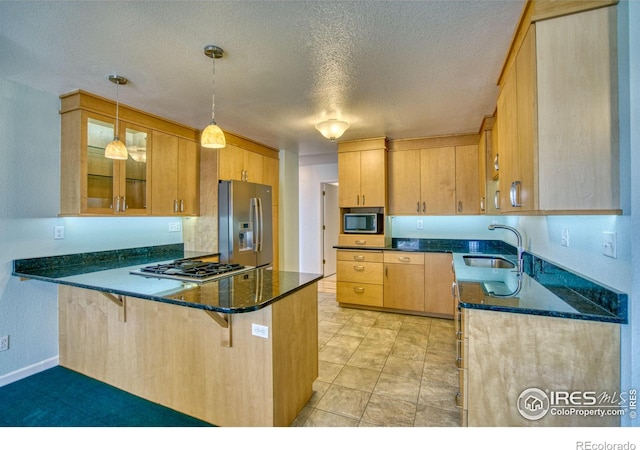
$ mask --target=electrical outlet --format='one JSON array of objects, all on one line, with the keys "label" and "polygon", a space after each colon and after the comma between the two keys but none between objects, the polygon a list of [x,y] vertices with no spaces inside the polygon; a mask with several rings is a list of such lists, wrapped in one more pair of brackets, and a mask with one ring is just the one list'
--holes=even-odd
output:
[{"label": "electrical outlet", "polygon": [[561,245],[567,247],[569,247],[569,232],[568,228],[563,228],[562,230],[561,241]]},{"label": "electrical outlet", "polygon": [[54,240],[59,240],[64,239],[64,226],[60,225],[56,225],[55,227],[54,225]]},{"label": "electrical outlet", "polygon": [[252,335],[268,339],[269,335],[269,328],[270,327],[253,323],[252,324]]},{"label": "electrical outlet", "polygon": [[416,227],[418,230],[422,230],[423,228],[423,221],[422,219],[418,219],[416,223]]},{"label": "electrical outlet", "polygon": [[3,351],[5,351],[9,349],[9,336],[7,335],[5,336],[0,336],[0,352]]},{"label": "electrical outlet", "polygon": [[169,232],[177,232],[181,231],[181,223],[179,222],[170,222],[169,225]]},{"label": "electrical outlet", "polygon": [[603,232],[603,255],[613,258],[617,258],[617,248],[616,241],[617,241],[615,232]]}]

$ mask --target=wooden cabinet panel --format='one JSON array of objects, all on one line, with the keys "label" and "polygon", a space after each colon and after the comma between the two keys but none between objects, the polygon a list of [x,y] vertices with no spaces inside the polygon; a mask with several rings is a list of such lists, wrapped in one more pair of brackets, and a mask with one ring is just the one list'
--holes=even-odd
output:
[{"label": "wooden cabinet panel", "polygon": [[340,234],[338,237],[338,245],[342,246],[357,247],[384,247],[386,243],[386,239],[384,235],[375,234]]},{"label": "wooden cabinet panel", "polygon": [[244,150],[231,144],[227,144],[225,148],[218,149],[218,176],[220,180],[243,180],[244,168]]},{"label": "wooden cabinet panel", "polygon": [[383,262],[383,252],[367,251],[360,251],[342,250],[338,250],[336,253],[337,261],[364,262]]},{"label": "wooden cabinet panel", "polygon": [[385,138],[377,138],[338,143],[338,169],[339,187],[338,194],[339,208],[369,207],[387,208],[387,151]]},{"label": "wooden cabinet panel", "polygon": [[425,311],[434,315],[450,318],[454,317],[455,309],[455,301],[451,294],[452,284],[454,281],[454,274],[452,268],[452,255],[449,253],[425,253],[424,263],[425,299]]},{"label": "wooden cabinet panel", "polygon": [[152,182],[152,213],[159,216],[176,214],[177,210],[176,202],[178,198],[177,195],[178,173],[177,167],[178,157],[178,137],[157,131],[153,131],[152,136],[155,153],[152,159],[152,174],[154,182]]},{"label": "wooden cabinet panel", "polygon": [[456,210],[455,205],[455,147],[443,147],[437,148],[425,149],[421,151],[421,182],[421,204],[422,213],[426,214],[449,215],[455,214]]},{"label": "wooden cabinet panel", "polygon": [[361,283],[382,284],[382,266],[380,263],[360,262],[337,261],[337,279],[343,281],[348,281]]},{"label": "wooden cabinet panel", "polygon": [[337,281],[337,296],[338,302],[342,303],[378,307],[383,307],[383,288],[382,284],[374,284],[360,283]]},{"label": "wooden cabinet panel", "polygon": [[195,215],[199,214],[199,197],[200,175],[200,147],[198,143],[185,139],[179,138],[178,145],[178,173],[177,196],[180,202],[181,214],[188,215]]},{"label": "wooden cabinet panel", "polygon": [[360,182],[362,199],[361,200],[362,206],[369,207],[385,207],[386,203],[387,185],[386,181],[387,175],[386,166],[386,150],[381,149],[379,150],[369,150],[360,152]]},{"label": "wooden cabinet panel", "polygon": [[153,147],[156,153],[152,159],[152,214],[157,215],[194,215],[199,213],[199,151],[198,146],[195,142],[157,131],[153,131]]},{"label": "wooden cabinet panel", "polygon": [[361,193],[360,184],[360,156],[359,152],[345,152],[343,153],[338,153],[338,173],[339,183],[338,194],[340,207],[357,207],[362,206],[360,198]]},{"label": "wooden cabinet panel", "polygon": [[389,188],[389,205],[390,213],[395,215],[408,214],[419,214],[421,210],[420,169],[420,150],[391,151],[388,158]]},{"label": "wooden cabinet panel", "polygon": [[408,264],[384,263],[384,307],[387,308],[421,312],[424,311],[424,266],[420,264]]},{"label": "wooden cabinet panel", "polygon": [[264,157],[257,153],[248,151],[244,151],[244,159],[245,181],[256,183],[263,184],[263,161]]},{"label": "wooden cabinet panel", "polygon": [[480,198],[479,179],[480,177],[479,164],[480,166],[478,145],[469,145],[467,146],[457,146],[455,149],[455,184],[456,210],[457,214],[480,214]]},{"label": "wooden cabinet panel", "polygon": [[272,187],[272,205],[278,205],[279,187],[279,160],[274,158],[268,157],[264,157],[263,162],[262,177],[263,183]]}]

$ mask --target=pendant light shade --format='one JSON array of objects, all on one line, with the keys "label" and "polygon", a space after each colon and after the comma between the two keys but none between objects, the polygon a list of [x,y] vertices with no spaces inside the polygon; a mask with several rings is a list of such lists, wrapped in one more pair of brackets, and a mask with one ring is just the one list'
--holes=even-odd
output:
[{"label": "pendant light shade", "polygon": [[338,138],[342,136],[344,132],[348,129],[350,125],[348,122],[335,119],[330,119],[325,121],[317,123],[315,127],[324,137],[333,141]]},{"label": "pendant light shade", "polygon": [[215,59],[221,58],[224,54],[223,49],[214,45],[207,45],[204,50],[205,55],[213,60],[212,93],[212,110],[211,123],[201,132],[201,146],[205,148],[210,148],[214,149],[226,147],[226,140],[222,129],[218,127],[215,121]]},{"label": "pendant light shade", "polygon": [[113,141],[108,144],[105,149],[105,157],[110,159],[123,160],[128,159],[128,152],[126,147],[124,143],[116,136],[115,136]]},{"label": "pendant light shade", "polygon": [[116,75],[110,75],[109,80],[116,85],[116,119],[114,140],[107,145],[105,149],[105,158],[119,160],[124,160],[128,159],[128,152],[124,143],[120,141],[118,136],[119,122],[119,112],[118,89],[119,85],[123,85],[127,84],[128,80],[122,76]]}]

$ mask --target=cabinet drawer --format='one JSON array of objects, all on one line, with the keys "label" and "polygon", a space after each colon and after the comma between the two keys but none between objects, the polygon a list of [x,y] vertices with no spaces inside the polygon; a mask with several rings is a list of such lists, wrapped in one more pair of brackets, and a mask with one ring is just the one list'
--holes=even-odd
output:
[{"label": "cabinet drawer", "polygon": [[404,252],[392,252],[384,251],[384,262],[387,263],[410,264],[419,264],[424,265],[424,253]]},{"label": "cabinet drawer", "polygon": [[338,238],[338,244],[341,246],[366,247],[385,247],[385,236],[381,234],[359,235],[361,234],[340,234]]},{"label": "cabinet drawer", "polygon": [[341,303],[345,303],[370,306],[383,307],[383,286],[379,284],[356,283],[339,281],[337,284],[337,301]]},{"label": "cabinet drawer", "polygon": [[363,262],[374,262],[381,263],[383,260],[383,253],[380,251],[359,251],[341,250],[337,250],[337,260],[340,261]]},{"label": "cabinet drawer", "polygon": [[382,263],[365,262],[337,261],[337,280],[360,283],[382,284],[383,280],[383,267]]}]

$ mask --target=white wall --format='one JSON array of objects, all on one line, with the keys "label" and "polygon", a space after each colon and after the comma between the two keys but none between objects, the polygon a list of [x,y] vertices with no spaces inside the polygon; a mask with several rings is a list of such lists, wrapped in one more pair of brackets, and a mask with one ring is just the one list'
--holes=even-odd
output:
[{"label": "white wall", "polygon": [[[10,335],[10,350],[0,353],[0,386],[48,366],[57,364],[58,348],[57,287],[52,284],[36,281],[20,281],[11,275],[13,259],[176,243],[183,242],[181,233],[168,233],[169,218],[57,218],[59,203],[60,130],[59,99],[55,96],[0,79],[0,212],[0,336]],[[65,225],[65,240],[53,240],[53,225]]]},{"label": "white wall", "polygon": [[299,178],[300,200],[299,208],[300,226],[300,246],[299,250],[300,272],[323,274],[322,261],[322,234],[321,230],[322,214],[322,197],[321,184],[327,182],[335,182],[338,178],[337,163],[327,164],[311,165],[299,167]]}]

